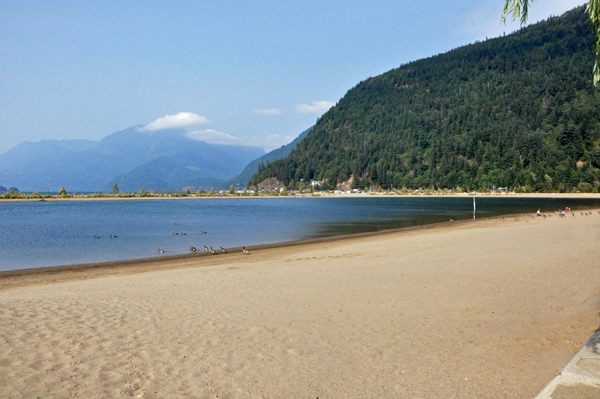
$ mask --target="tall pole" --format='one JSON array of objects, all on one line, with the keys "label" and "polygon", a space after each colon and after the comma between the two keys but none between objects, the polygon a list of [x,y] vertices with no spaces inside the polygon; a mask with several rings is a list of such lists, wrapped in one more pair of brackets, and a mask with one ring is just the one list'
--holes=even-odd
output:
[{"label": "tall pole", "polygon": [[473,197],[473,217],[475,220],[476,212],[476,199],[477,198]]}]

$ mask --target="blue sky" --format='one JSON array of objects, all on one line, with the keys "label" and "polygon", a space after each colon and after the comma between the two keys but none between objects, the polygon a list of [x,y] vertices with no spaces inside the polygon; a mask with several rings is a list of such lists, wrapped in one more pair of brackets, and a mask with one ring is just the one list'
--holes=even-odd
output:
[{"label": "blue sky", "polygon": [[[257,145],[269,151],[290,141],[316,121],[317,117],[360,81],[414,60],[445,52],[462,45],[516,30],[519,24],[500,24],[500,16],[505,0],[426,1],[279,1],[28,1],[10,2],[0,0],[0,153],[25,140],[62,139],[83,139],[98,140],[116,131],[140,124],[151,130],[157,126],[183,126],[195,138],[216,142]],[[585,2],[565,0],[538,0],[531,10],[530,23],[564,12]]]}]

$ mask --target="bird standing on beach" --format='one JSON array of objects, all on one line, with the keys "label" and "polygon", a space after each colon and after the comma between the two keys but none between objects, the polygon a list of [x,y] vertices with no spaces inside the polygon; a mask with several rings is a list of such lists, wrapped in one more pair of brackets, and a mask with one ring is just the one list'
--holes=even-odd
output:
[{"label": "bird standing on beach", "polygon": [[248,250],[247,250],[245,246],[242,247],[243,253],[244,255],[248,255],[250,254]]},{"label": "bird standing on beach", "polygon": [[158,253],[164,253],[164,250],[159,248],[158,249]]},{"label": "bird standing on beach", "polygon": [[206,253],[207,251],[208,253],[209,249],[205,244],[203,247]]},{"label": "bird standing on beach", "polygon": [[220,248],[223,253],[227,253],[227,250],[225,248],[221,247]]},{"label": "bird standing on beach", "polygon": [[196,248],[192,246],[191,248],[190,246],[190,252],[196,252]]},{"label": "bird standing on beach", "polygon": [[212,248],[212,247],[211,245],[210,250],[213,255],[217,255],[217,251]]}]

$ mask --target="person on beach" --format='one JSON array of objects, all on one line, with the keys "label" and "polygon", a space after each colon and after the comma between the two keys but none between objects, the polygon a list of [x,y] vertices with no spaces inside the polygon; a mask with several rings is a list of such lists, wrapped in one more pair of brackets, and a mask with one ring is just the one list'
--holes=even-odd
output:
[{"label": "person on beach", "polygon": [[538,217],[542,216],[540,209],[537,210],[537,215]]}]

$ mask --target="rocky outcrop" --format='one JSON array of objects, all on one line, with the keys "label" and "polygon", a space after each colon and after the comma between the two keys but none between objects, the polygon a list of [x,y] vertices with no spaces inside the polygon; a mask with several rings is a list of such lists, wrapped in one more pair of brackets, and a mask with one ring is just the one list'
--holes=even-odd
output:
[{"label": "rocky outcrop", "polygon": [[279,181],[276,177],[272,177],[263,181],[258,184],[258,189],[261,191],[274,191],[274,190],[279,188],[284,187],[284,184]]},{"label": "rocky outcrop", "polygon": [[346,191],[350,190],[354,181],[354,175],[352,175],[348,180],[337,184],[336,188],[339,190]]}]

